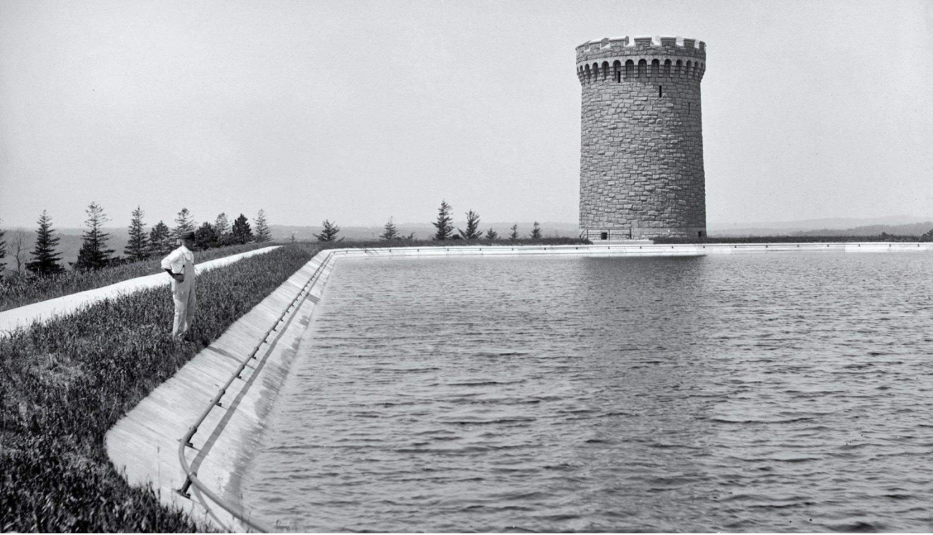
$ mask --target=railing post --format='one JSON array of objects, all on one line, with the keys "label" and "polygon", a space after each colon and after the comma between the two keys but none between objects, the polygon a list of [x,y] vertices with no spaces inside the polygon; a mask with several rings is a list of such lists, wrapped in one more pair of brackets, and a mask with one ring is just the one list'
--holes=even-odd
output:
[{"label": "railing post", "polygon": [[191,485],[191,480],[189,476],[186,476],[185,481],[181,488],[176,489],[176,493],[190,500],[190,494],[187,492]]}]

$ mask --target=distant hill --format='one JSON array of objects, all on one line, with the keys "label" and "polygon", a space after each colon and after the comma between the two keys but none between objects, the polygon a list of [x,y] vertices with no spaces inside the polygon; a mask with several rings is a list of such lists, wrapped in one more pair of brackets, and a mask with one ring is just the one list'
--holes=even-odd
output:
[{"label": "distant hill", "polygon": [[[719,237],[768,236],[872,236],[884,233],[902,236],[919,236],[933,230],[933,218],[923,218],[908,216],[893,216],[880,218],[840,218],[743,224],[723,223],[709,223],[710,236]],[[55,233],[60,239],[58,250],[62,254],[64,266],[76,261],[81,245],[83,228],[55,228]],[[294,236],[298,241],[310,241],[315,239],[314,235],[322,231],[322,226],[269,225],[273,240],[288,241]],[[377,239],[384,230],[382,226],[340,226],[339,236],[351,241]],[[557,222],[540,222],[544,237],[577,237],[581,233],[577,223]],[[7,268],[14,265],[12,243],[16,232],[23,232],[25,249],[31,252],[35,237],[35,229],[6,229],[7,255],[5,259]],[[429,223],[396,223],[399,234],[406,235],[413,233],[417,239],[430,239],[436,229]],[[111,235],[107,245],[121,257],[128,240],[127,227],[103,229]],[[508,235],[513,222],[480,223],[484,232],[491,227],[503,238]],[[518,231],[523,238],[530,233],[533,222],[518,222]],[[455,220],[455,227],[464,228],[465,222]]]},{"label": "distant hill", "polygon": [[[708,223],[709,235],[727,237],[783,235],[813,232],[809,235],[871,235],[886,232],[890,234],[909,235],[919,235],[933,228],[933,219],[908,216],[891,216],[875,218],[833,218],[780,222],[768,222],[739,224],[731,223]],[[919,228],[928,227],[921,232],[907,230],[915,225]],[[854,229],[882,229],[875,231],[860,231],[853,233]]]},{"label": "distant hill", "polygon": [[845,235],[856,236],[875,236],[883,233],[888,234],[902,236],[919,236],[933,230],[933,221],[926,221],[928,222],[901,225],[871,225],[861,226],[845,229],[822,229],[798,232],[793,235],[808,236],[841,236]]},{"label": "distant hill", "polygon": [[[53,227],[54,235],[60,239],[57,251],[62,254],[62,265],[67,269],[70,262],[76,262],[82,242],[83,229],[71,228],[64,228],[60,229]],[[27,252],[31,252],[34,246],[36,234],[35,229],[5,229],[6,255],[5,262],[7,268],[15,267],[15,261],[12,257],[14,253],[13,248],[13,242],[17,232],[22,233],[24,245]],[[104,232],[111,234],[106,245],[111,249],[115,250],[116,255],[123,256],[123,250],[128,242],[128,235],[127,228],[104,228]],[[27,253],[27,261],[32,258]]]}]

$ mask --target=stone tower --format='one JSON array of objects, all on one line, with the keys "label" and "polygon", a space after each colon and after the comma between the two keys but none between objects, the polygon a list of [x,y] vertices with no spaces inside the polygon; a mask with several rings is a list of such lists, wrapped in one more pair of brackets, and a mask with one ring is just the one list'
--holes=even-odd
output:
[{"label": "stone tower", "polygon": [[686,39],[679,43],[676,37],[661,37],[657,43],[650,37],[635,37],[632,43],[625,37],[585,43],[576,48],[577,73],[582,86],[582,130],[580,186],[580,227],[591,240],[652,238],[661,236],[699,237],[706,236],[705,183],[703,157],[700,84],[706,67],[705,42]]}]

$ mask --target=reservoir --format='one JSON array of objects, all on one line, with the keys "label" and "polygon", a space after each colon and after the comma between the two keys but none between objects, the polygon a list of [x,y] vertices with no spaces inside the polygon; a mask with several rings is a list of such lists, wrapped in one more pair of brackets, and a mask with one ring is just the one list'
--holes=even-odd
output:
[{"label": "reservoir", "polygon": [[280,528],[304,531],[663,531],[933,531],[929,501],[933,484],[933,256],[926,253],[846,254],[781,253],[663,258],[506,257],[339,259],[245,476],[242,501],[253,515]]}]

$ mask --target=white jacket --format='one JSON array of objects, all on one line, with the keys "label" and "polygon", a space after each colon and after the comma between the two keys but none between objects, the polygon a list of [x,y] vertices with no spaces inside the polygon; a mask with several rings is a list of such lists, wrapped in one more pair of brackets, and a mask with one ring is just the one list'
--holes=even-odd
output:
[{"label": "white jacket", "polygon": [[195,276],[194,259],[193,252],[182,245],[174,250],[161,261],[161,268],[170,270],[172,273],[179,274],[183,273],[185,278],[184,282],[180,283],[173,279],[172,284],[173,289],[180,286],[185,288],[189,287],[193,284]]}]

